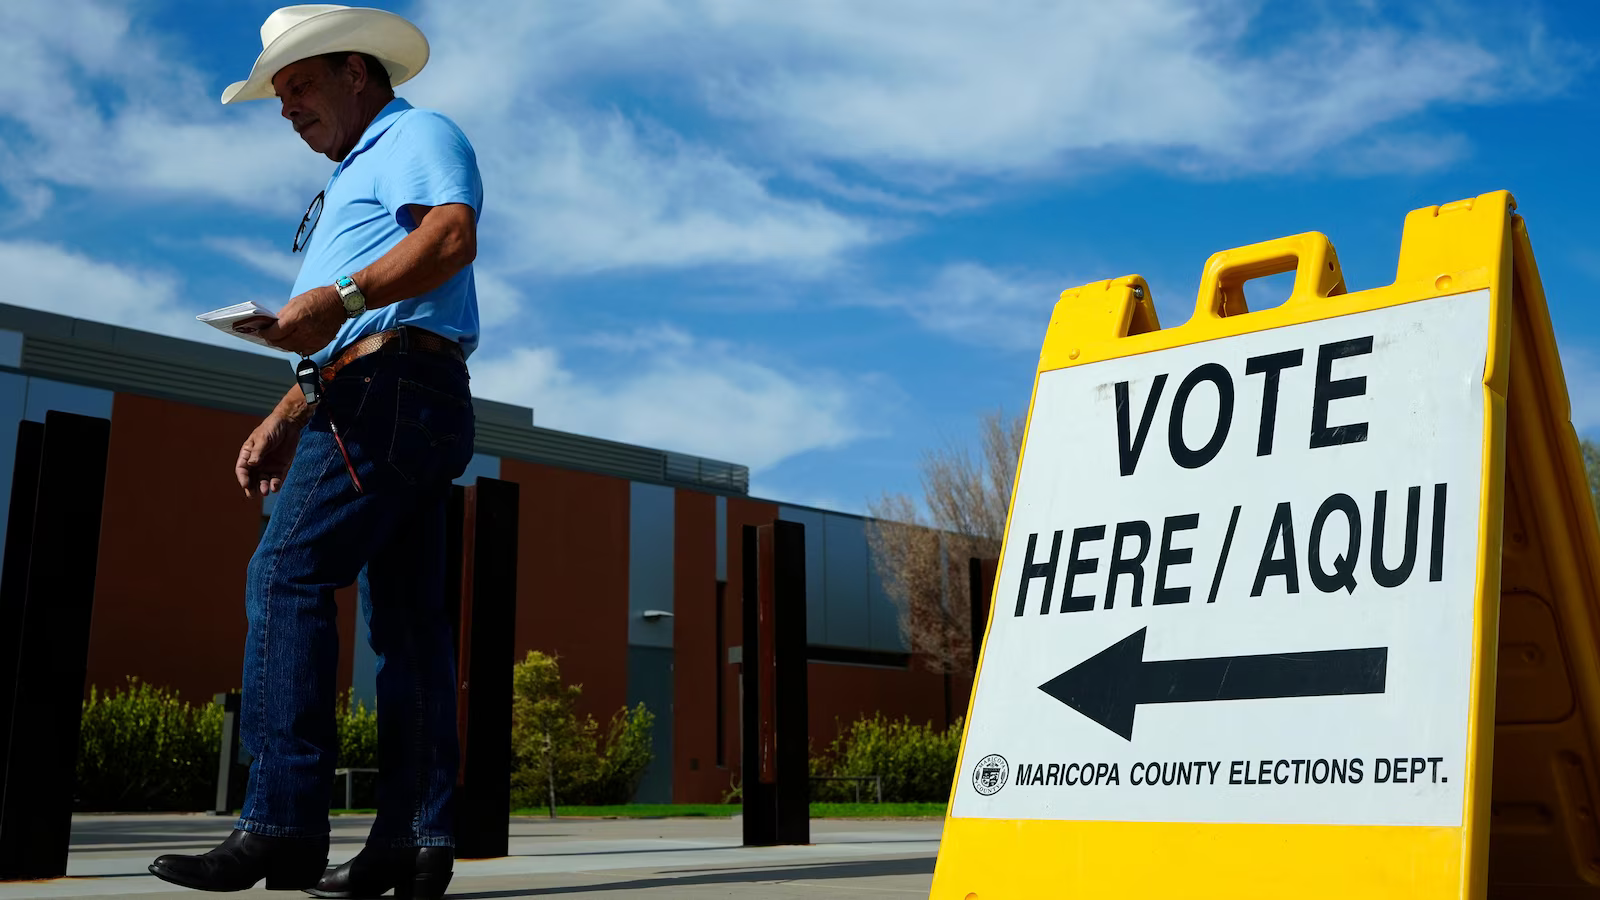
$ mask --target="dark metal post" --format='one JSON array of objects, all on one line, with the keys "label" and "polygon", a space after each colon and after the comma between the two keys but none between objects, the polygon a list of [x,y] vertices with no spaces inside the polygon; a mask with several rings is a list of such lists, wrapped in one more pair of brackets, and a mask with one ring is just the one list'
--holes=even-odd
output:
[{"label": "dark metal post", "polygon": [[517,483],[480,477],[464,494],[462,530],[457,664],[461,759],[455,802],[457,858],[506,857],[509,849],[512,680],[516,600],[519,491]]},{"label": "dark metal post", "polygon": [[13,694],[3,798],[0,802],[0,879],[45,879],[66,875],[73,798],[110,433],[109,420],[50,411],[44,427],[23,614]]},{"label": "dark metal post", "polygon": [[223,708],[223,713],[216,794],[213,815],[227,816],[232,814],[233,806],[232,799],[241,780],[236,777],[239,773],[239,718],[241,695],[238,691],[213,695],[215,702]]},{"label": "dark metal post", "polygon": [[[452,630],[451,645],[459,654],[461,630],[461,604],[463,557],[462,545],[467,488],[459,485],[452,485],[447,501],[446,522],[446,552],[445,597],[446,615]],[[462,717],[458,709],[458,721]],[[459,658],[457,664],[459,670]]]},{"label": "dark metal post", "polygon": [[3,796],[7,764],[6,751],[10,744],[14,692],[9,686],[15,681],[23,634],[23,626],[33,529],[33,519],[37,495],[44,426],[40,423],[24,421],[19,423],[5,546],[5,565],[0,580],[0,796]]},{"label": "dark metal post", "polygon": [[972,664],[975,671],[978,662],[989,616],[989,610],[996,577],[998,560],[974,557],[969,557],[969,592],[971,603],[971,642]]},{"label": "dark metal post", "polygon": [[808,737],[804,527],[798,523],[779,520],[770,525],[743,527],[743,641],[741,674],[744,710],[744,753],[742,762],[743,826],[745,845],[809,844]]},{"label": "dark metal post", "polygon": [[743,842],[747,847],[776,844],[775,791],[769,778],[762,777],[764,765],[763,754],[771,750],[762,740],[763,705],[761,692],[764,673],[758,648],[761,644],[759,622],[760,592],[762,579],[760,527],[746,524],[742,529],[741,629],[742,633],[740,672],[742,713],[741,720],[742,739],[741,780]]},{"label": "dark metal post", "polygon": [[804,525],[779,519],[772,527],[774,532],[775,632],[776,657],[774,664],[776,680],[778,775],[778,841],[785,844],[809,844],[809,784],[808,779],[809,719]]}]

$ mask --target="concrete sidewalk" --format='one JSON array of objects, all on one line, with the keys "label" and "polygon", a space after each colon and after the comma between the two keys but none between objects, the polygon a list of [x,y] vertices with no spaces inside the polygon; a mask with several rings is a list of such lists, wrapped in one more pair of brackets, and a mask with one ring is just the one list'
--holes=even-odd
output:
[{"label": "concrete sidewalk", "polygon": [[[525,818],[513,820],[508,858],[458,861],[448,897],[469,900],[554,896],[581,898],[641,895],[654,898],[870,898],[928,896],[942,821],[812,820],[810,846],[742,848],[739,821],[724,819],[596,820]],[[200,815],[103,816],[75,816],[67,878],[41,882],[0,882],[0,898],[82,898],[138,895],[149,900],[194,898],[205,894],[180,888],[149,875],[145,866],[162,852],[204,853],[228,834],[234,820]],[[351,816],[335,818],[330,864],[339,864],[359,852],[372,818]],[[282,898],[308,895],[298,892],[270,892],[257,888],[233,896]]]}]

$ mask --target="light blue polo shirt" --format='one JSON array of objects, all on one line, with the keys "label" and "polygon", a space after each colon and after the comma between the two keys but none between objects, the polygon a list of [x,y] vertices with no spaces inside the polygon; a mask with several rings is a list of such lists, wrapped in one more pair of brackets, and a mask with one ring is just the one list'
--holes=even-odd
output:
[{"label": "light blue polo shirt", "polygon": [[[448,118],[434,111],[415,108],[397,96],[374,118],[350,154],[336,168],[325,189],[323,209],[304,250],[305,255],[291,298],[356,272],[384,255],[417,226],[404,207],[411,204],[435,206],[451,203],[470,204],[477,220],[482,214],[482,186],[474,150],[461,130]],[[479,319],[472,265],[468,265],[435,290],[368,311],[344,324],[334,341],[311,357],[320,366],[356,339],[402,325],[416,326],[457,341],[467,356],[478,346]]]}]

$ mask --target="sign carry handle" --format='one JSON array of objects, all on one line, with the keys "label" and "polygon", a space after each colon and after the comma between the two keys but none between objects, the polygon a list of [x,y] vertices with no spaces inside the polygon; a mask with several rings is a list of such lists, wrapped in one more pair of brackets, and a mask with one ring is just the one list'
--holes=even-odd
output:
[{"label": "sign carry handle", "polygon": [[1215,319],[1249,313],[1242,287],[1247,280],[1296,271],[1294,286],[1285,305],[1344,294],[1346,290],[1342,272],[1332,245],[1326,236],[1318,232],[1308,232],[1215,253],[1208,259],[1203,273],[1195,316],[1196,320]]}]

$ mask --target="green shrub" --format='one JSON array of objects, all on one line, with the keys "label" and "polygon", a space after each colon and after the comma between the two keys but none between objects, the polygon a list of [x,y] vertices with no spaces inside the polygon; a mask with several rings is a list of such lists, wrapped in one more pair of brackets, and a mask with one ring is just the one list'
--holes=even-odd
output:
[{"label": "green shrub", "polygon": [[352,703],[352,692],[348,690],[339,698],[336,715],[336,724],[338,743],[337,767],[374,768],[378,767],[378,735],[376,710],[366,710],[364,703]]},{"label": "green shrub", "polygon": [[[931,724],[913,725],[907,717],[899,721],[887,719],[879,712],[850,724],[837,736],[824,753],[810,758],[810,774],[818,777],[881,776],[883,802],[948,802],[960,745],[962,725],[959,719],[942,733],[934,730]],[[856,798],[855,782],[812,782],[811,800],[815,801],[847,802]],[[864,803],[876,798],[871,782],[860,782],[860,795]]]},{"label": "green shrub", "polygon": [[[105,693],[92,686],[83,707],[79,753],[77,758],[75,809],[82,811],[197,811],[210,809],[215,801],[223,709],[214,703],[190,705],[169,689],[153,686],[131,676],[126,687]],[[377,715],[360,703],[352,704],[348,690],[340,699],[336,717],[339,767],[377,768]],[[356,798],[371,806],[376,788],[371,775],[356,778]],[[334,797],[343,806],[343,781],[335,780]],[[236,774],[245,777],[243,766]]]},{"label": "green shrub", "polygon": [[92,686],[83,708],[78,759],[75,809],[86,811],[199,811],[214,803],[223,709],[215,704],[189,705],[172,692],[129,678],[127,688],[104,694]]},{"label": "green shrub", "polygon": [[552,779],[556,804],[607,805],[630,801],[651,758],[652,716],[643,704],[615,712],[603,738],[593,717],[577,715],[576,706],[582,685],[562,685],[557,658],[532,650],[513,670],[512,751],[512,804],[514,808],[549,807]]},{"label": "green shrub", "polygon": [[597,745],[594,752],[594,764],[585,780],[570,785],[566,794],[561,794],[558,784],[558,801],[576,805],[607,805],[631,802],[646,768],[652,759],[651,738],[653,716],[642,702],[630,710],[621,708],[613,715],[604,740]]},{"label": "green shrub", "polygon": [[[347,690],[338,699],[335,720],[338,751],[335,768],[378,768],[378,741],[377,718],[375,710],[368,710],[363,702],[353,702],[352,692]],[[353,790],[348,796],[354,808],[375,808],[377,801],[377,776],[372,773],[348,773],[333,779],[331,805],[343,809],[347,798],[345,778],[353,778]]]}]

